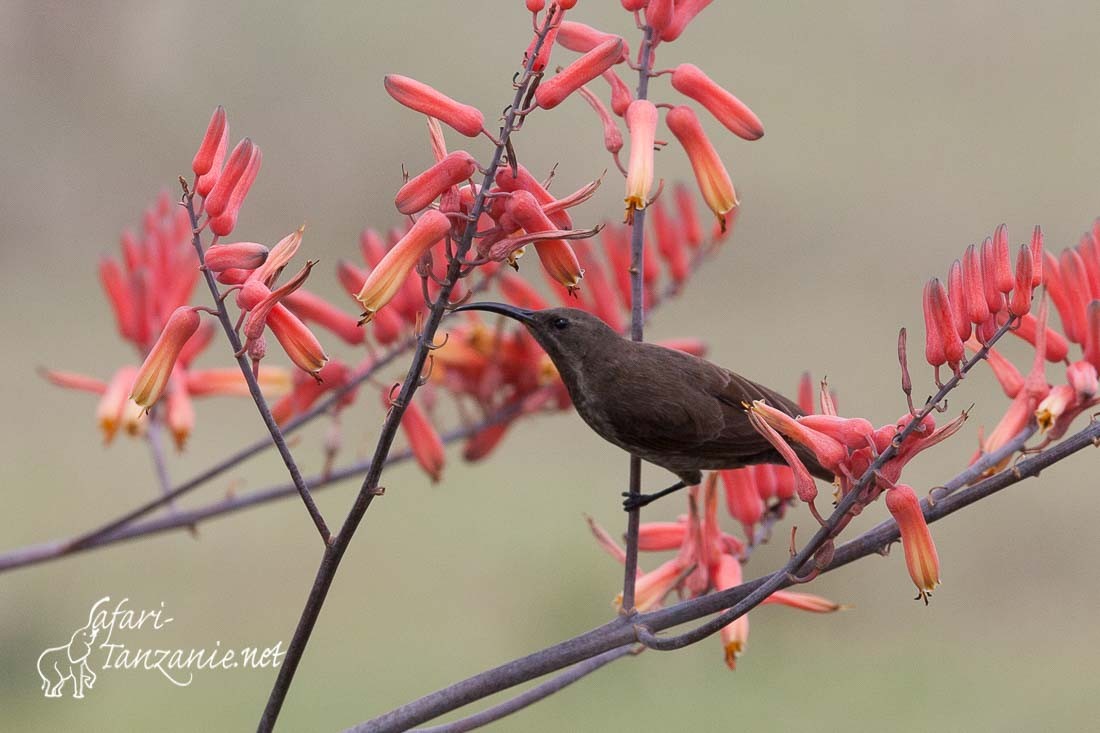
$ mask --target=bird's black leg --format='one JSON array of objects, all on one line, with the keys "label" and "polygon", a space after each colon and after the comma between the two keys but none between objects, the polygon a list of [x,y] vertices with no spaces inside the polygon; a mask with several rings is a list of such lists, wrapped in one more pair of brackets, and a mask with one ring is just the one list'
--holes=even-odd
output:
[{"label": "bird's black leg", "polygon": [[621,493],[625,498],[623,502],[624,510],[628,512],[645,506],[656,500],[688,486],[687,483],[681,480],[669,487],[658,492],[650,494],[632,494],[628,492]]}]

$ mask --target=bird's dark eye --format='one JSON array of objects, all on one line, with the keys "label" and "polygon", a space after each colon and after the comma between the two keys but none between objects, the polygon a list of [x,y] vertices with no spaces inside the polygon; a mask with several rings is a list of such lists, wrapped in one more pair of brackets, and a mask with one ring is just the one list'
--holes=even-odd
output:
[{"label": "bird's dark eye", "polygon": [[562,317],[557,317],[550,323],[554,328],[559,330],[563,330],[569,326],[569,322],[566,318]]}]

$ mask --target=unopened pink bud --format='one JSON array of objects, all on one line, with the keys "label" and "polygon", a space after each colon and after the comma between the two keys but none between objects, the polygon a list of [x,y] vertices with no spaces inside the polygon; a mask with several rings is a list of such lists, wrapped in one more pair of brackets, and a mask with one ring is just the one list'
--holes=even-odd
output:
[{"label": "unopened pink bud", "polygon": [[1098,375],[1097,368],[1085,359],[1072,363],[1067,367],[1066,374],[1068,384],[1073,387],[1079,401],[1084,402],[1093,398],[1098,390]]},{"label": "unopened pink bud", "polygon": [[634,211],[643,209],[648,205],[649,193],[654,181],[654,147],[658,113],[653,103],[647,100],[634,100],[627,109],[626,118],[631,140],[625,199],[627,223],[632,222]]},{"label": "unopened pink bud", "polygon": [[226,236],[235,228],[241,207],[247,195],[259,172],[262,162],[262,152],[258,146],[253,146],[252,153],[245,169],[229,196],[229,200],[222,213],[211,218],[209,225],[212,232],[219,236]]},{"label": "unopened pink bud", "polygon": [[600,75],[608,82],[611,92],[611,108],[613,113],[621,117],[624,116],[629,106],[633,100],[633,94],[631,90],[613,69],[608,69]]},{"label": "unopened pink bud", "polygon": [[1043,271],[1044,253],[1043,234],[1040,226],[1036,225],[1034,229],[1030,245],[1033,265],[1033,273],[1032,286],[1037,287],[1043,283]]},{"label": "unopened pink bud", "polygon": [[673,16],[670,23],[665,27],[660,36],[662,41],[669,42],[676,40],[687,26],[712,0],[678,0],[675,4]]},{"label": "unopened pink bud", "polygon": [[475,174],[478,168],[476,160],[467,151],[457,151],[449,154],[440,161],[402,186],[395,198],[395,207],[402,213],[408,215],[414,214],[426,208],[438,197],[452,187],[468,179]]},{"label": "unopened pink bud", "polygon": [[645,9],[645,24],[651,27],[656,38],[661,38],[672,23],[674,14],[674,4],[673,0],[650,0]]},{"label": "unopened pink bud", "polygon": [[[579,286],[584,273],[574,251],[563,239],[546,239],[534,243],[543,268],[553,280],[564,285],[571,291]],[[506,202],[506,210],[516,223],[530,234],[554,230],[554,224],[544,212],[533,194],[523,190],[513,192]]]},{"label": "unopened pink bud", "polygon": [[963,259],[964,298],[968,317],[973,324],[978,325],[985,323],[990,317],[990,310],[986,299],[984,282],[979,251],[975,245],[970,245],[965,252]]},{"label": "unopened pink bud", "polygon": [[195,184],[195,192],[205,200],[213,189],[222,174],[222,167],[228,151],[228,127],[225,135],[222,135],[214,155],[211,168],[206,174],[199,176]]},{"label": "unopened pink bud", "polygon": [[623,137],[611,115],[600,99],[585,87],[581,86],[578,91],[597,114],[600,119],[603,130],[605,149],[615,155],[623,146]]},{"label": "unopened pink bud", "polygon": [[686,522],[648,522],[640,525],[638,536],[638,549],[642,551],[666,551],[679,549],[686,539],[688,528]]},{"label": "unopened pink bud", "polygon": [[219,146],[224,147],[224,140],[227,136],[227,121],[225,109],[219,104],[213,113],[202,141],[192,163],[192,169],[196,176],[204,176],[212,169]]},{"label": "unopened pink bud", "polygon": [[[1063,361],[1068,355],[1069,345],[1065,337],[1061,333],[1048,326],[1043,329],[1044,352],[1045,360],[1054,363]],[[1038,321],[1034,315],[1028,313],[1023,316],[1011,333],[1037,347],[1040,337]],[[997,325],[1002,325],[1007,320],[1004,315],[996,321]]]},{"label": "unopened pink bud", "polygon": [[718,219],[721,230],[725,230],[725,214],[738,205],[736,193],[727,171],[715,149],[707,137],[695,113],[688,106],[678,106],[667,112],[666,123],[683,147],[689,158],[701,193],[708,206]]},{"label": "unopened pink bud", "polygon": [[407,277],[423,253],[444,237],[451,228],[450,221],[446,215],[434,210],[427,210],[371,271],[356,297],[364,308],[363,322],[369,321],[374,314],[393,299],[403,286]]},{"label": "unopened pink bud", "polygon": [[636,12],[645,9],[649,2],[649,0],[620,0],[622,7],[629,12]]},{"label": "unopened pink bud", "polygon": [[138,342],[141,335],[141,321],[145,316],[135,299],[134,294],[118,262],[112,258],[104,257],[99,262],[99,275],[101,284],[111,305],[119,332],[125,339]]},{"label": "unopened pink bud", "polygon": [[[569,50],[584,54],[592,50],[601,44],[610,40],[622,40],[619,36],[601,31],[583,23],[571,21],[562,21],[559,27],[556,40],[559,45]],[[629,55],[629,49],[625,41],[623,41],[622,52],[622,59],[625,60]]]},{"label": "unopened pink bud", "polygon": [[530,12],[534,13],[541,12],[545,5],[545,0],[525,0],[526,7]]},{"label": "unopened pink bud", "polygon": [[939,367],[946,363],[946,359],[943,336],[940,331],[940,324],[933,292],[933,281],[929,280],[925,285],[922,297],[922,305],[926,331],[925,354],[926,361],[933,367]]},{"label": "unopened pink bud", "polygon": [[158,339],[150,351],[134,379],[130,394],[133,401],[142,408],[149,408],[156,402],[164,391],[180,353],[186,342],[197,330],[201,321],[199,313],[192,307],[179,307],[172,313]]},{"label": "unopened pink bud", "polygon": [[966,297],[962,266],[957,258],[953,263],[949,272],[948,283],[948,293],[951,305],[952,319],[954,325],[960,336],[964,341],[970,337],[972,326],[966,308]]},{"label": "unopened pink bud", "polygon": [[1086,337],[1086,312],[1090,297],[1086,270],[1080,255],[1074,249],[1065,249],[1061,255],[1059,268],[1063,292],[1064,305],[1059,307],[1059,312],[1067,338],[1079,344],[1084,344]]},{"label": "unopened pink bud", "polygon": [[752,467],[730,470],[719,471],[724,485],[728,513],[741,524],[747,537],[752,538],[755,526],[762,518],[766,508],[755,483]]},{"label": "unopened pink bud", "polygon": [[535,92],[535,103],[543,109],[551,109],[555,107],[576,90],[622,60],[623,54],[623,40],[618,37],[613,37],[601,43],[572,63],[555,76],[540,83]]},{"label": "unopened pink bud", "polygon": [[172,435],[178,452],[183,450],[189,437],[193,431],[195,423],[195,412],[192,400],[186,388],[186,382],[180,378],[176,377],[170,380],[165,405],[165,421]]},{"label": "unopened pink bud", "polygon": [[465,136],[474,137],[480,134],[484,124],[483,114],[474,107],[460,103],[423,83],[407,77],[395,74],[389,74],[384,77],[384,85],[390,96],[404,106],[440,120]]},{"label": "unopened pink bud", "polygon": [[253,270],[259,267],[266,261],[269,251],[267,247],[259,243],[249,242],[238,242],[214,245],[208,248],[204,254],[204,261],[207,269],[218,273],[233,269]]},{"label": "unopened pink bud", "polygon": [[993,245],[996,285],[998,290],[1006,295],[1011,291],[1015,283],[1011,268],[1010,251],[1008,240],[1007,226],[1002,223],[995,231],[993,238]]},{"label": "unopened pink bud", "polygon": [[992,239],[987,237],[981,245],[980,255],[983,277],[984,291],[987,305],[991,314],[997,314],[1005,308],[1005,298],[1003,293],[1000,289],[1002,278],[1006,273],[1011,280],[1011,272],[1006,253],[1004,261],[999,261]]},{"label": "unopened pink bud", "polygon": [[833,415],[815,414],[808,414],[796,418],[799,423],[831,437],[850,449],[855,450],[868,447],[875,430],[874,426],[864,418],[845,418]]},{"label": "unopened pink bud", "polygon": [[204,209],[209,217],[215,218],[222,214],[228,207],[231,195],[248,167],[254,151],[254,146],[250,138],[246,137],[238,143],[231,154],[209,195],[204,198]]},{"label": "unopened pink bud", "polygon": [[1100,301],[1095,300],[1090,302],[1086,312],[1086,336],[1084,354],[1084,358],[1100,370]]},{"label": "unopened pink bud", "polygon": [[[414,456],[421,467],[429,476],[434,484],[439,481],[445,461],[445,455],[443,443],[430,421],[417,402],[410,401],[402,415],[400,423]],[[383,395],[384,405],[388,407],[388,389]]]},{"label": "unopened pink bud", "polygon": [[965,355],[964,347],[958,332],[954,326],[951,303],[948,295],[941,282],[938,278],[932,278],[930,292],[932,311],[938,322],[937,326],[939,335],[943,342],[944,355],[948,364],[953,365],[961,362]]},{"label": "unopened pink bud", "polygon": [[1032,282],[1033,274],[1033,264],[1031,250],[1027,245],[1022,245],[1017,259],[1015,274],[1015,285],[1010,298],[1008,310],[1013,316],[1020,316],[1030,311],[1033,288]]},{"label": "unopened pink bud", "polygon": [[733,133],[747,140],[756,140],[763,136],[764,130],[761,121],[744,103],[710,79],[699,67],[691,64],[680,64],[672,74],[672,86],[679,92],[703,105],[714,117]]},{"label": "unopened pink bud", "polygon": [[696,248],[703,242],[703,234],[696,213],[694,200],[688,187],[682,183],[675,186],[674,191],[677,212],[679,216],[679,223],[687,243],[691,248]]}]

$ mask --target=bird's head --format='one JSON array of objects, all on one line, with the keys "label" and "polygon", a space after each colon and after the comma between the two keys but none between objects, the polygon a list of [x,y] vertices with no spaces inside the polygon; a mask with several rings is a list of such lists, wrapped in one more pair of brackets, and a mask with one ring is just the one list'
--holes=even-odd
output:
[{"label": "bird's head", "polygon": [[513,305],[493,302],[478,302],[457,307],[454,311],[480,310],[506,316],[524,324],[536,340],[544,349],[561,371],[564,365],[568,365],[584,358],[591,352],[603,346],[617,342],[621,337],[597,316],[579,309],[562,307],[537,310],[524,309]]}]

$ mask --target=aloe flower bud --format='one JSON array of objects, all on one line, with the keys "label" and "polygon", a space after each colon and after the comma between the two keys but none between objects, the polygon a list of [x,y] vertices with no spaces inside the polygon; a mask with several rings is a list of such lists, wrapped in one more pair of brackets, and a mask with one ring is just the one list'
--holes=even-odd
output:
[{"label": "aloe flower bud", "polygon": [[441,160],[403,185],[395,197],[395,207],[403,214],[409,215],[414,214],[426,208],[438,197],[452,187],[472,177],[478,169],[477,162],[467,151],[457,151],[447,155]]},{"label": "aloe flower bud", "polygon": [[141,407],[147,409],[153,405],[163,393],[178,357],[188,339],[197,331],[201,321],[199,314],[194,308],[184,306],[176,309],[169,318],[160,336],[145,359],[134,380],[130,395],[132,400]]},{"label": "aloe flower bud", "polygon": [[460,103],[423,83],[407,77],[395,74],[385,75],[384,82],[386,90],[396,101],[405,106],[441,121],[467,137],[475,137],[479,135],[484,125],[484,118],[481,112],[474,107]]},{"label": "aloe flower bud", "polygon": [[684,63],[678,66],[672,74],[671,83],[676,90],[702,105],[720,122],[733,133],[747,140],[756,140],[763,136],[764,130],[761,121],[744,103],[710,79],[698,66]]},{"label": "aloe flower bud", "polygon": [[385,255],[371,271],[356,297],[364,308],[362,323],[370,321],[374,313],[386,305],[401,289],[405,280],[421,256],[450,230],[450,222],[446,215],[434,210],[427,210],[412,227]]},{"label": "aloe flower bud", "polygon": [[192,169],[196,176],[200,177],[206,175],[213,168],[219,146],[224,150],[225,140],[227,136],[227,121],[225,109],[218,104],[211,118],[206,132],[192,163]]},{"label": "aloe flower bud", "polygon": [[535,103],[543,109],[553,109],[573,92],[622,60],[623,54],[623,40],[618,37],[612,37],[598,45],[551,78],[542,82],[535,91]]}]

